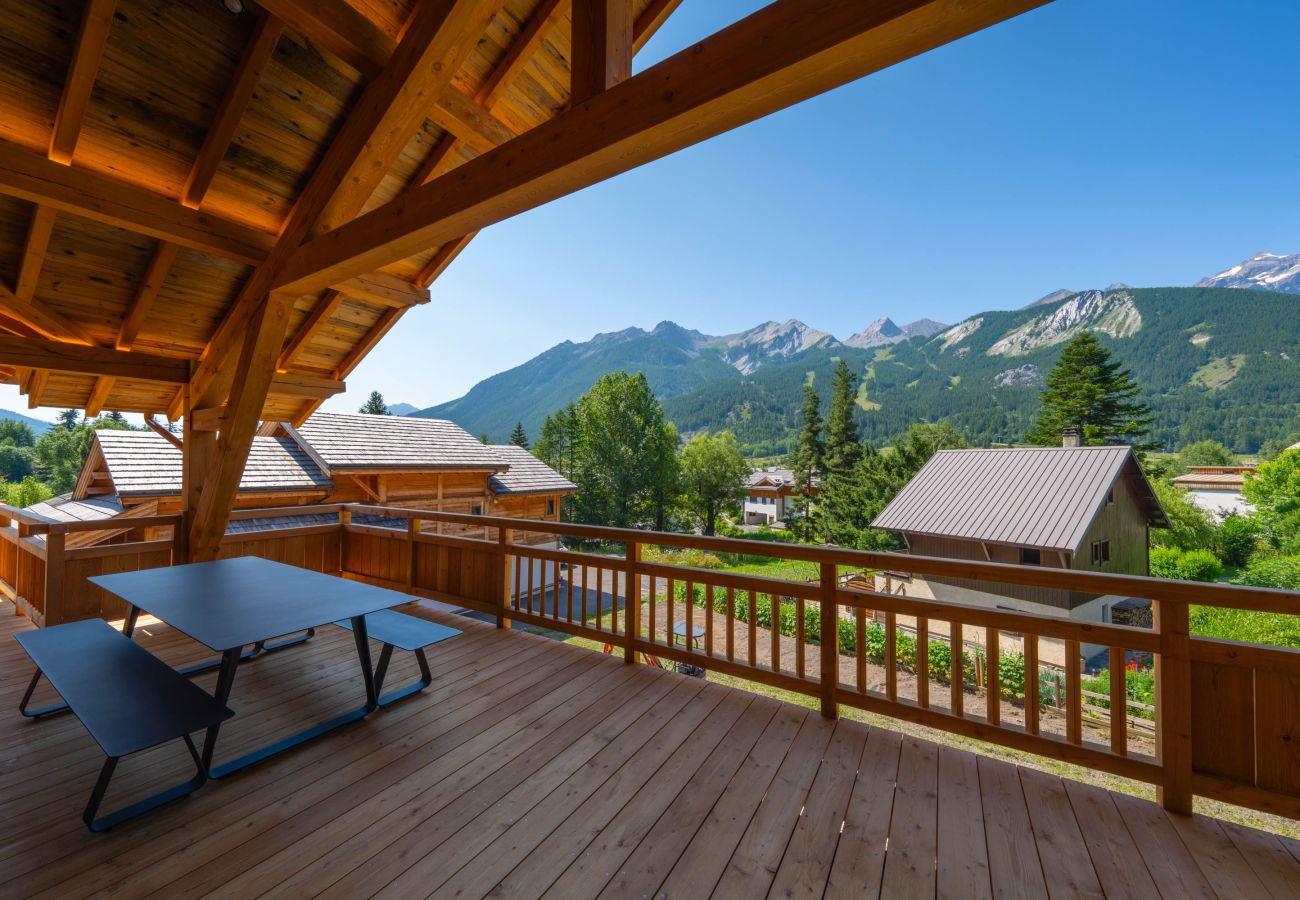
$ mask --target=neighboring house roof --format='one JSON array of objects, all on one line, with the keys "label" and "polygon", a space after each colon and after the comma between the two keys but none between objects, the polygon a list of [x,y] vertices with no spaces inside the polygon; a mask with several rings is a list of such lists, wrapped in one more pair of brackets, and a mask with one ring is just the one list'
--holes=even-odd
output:
[{"label": "neighboring house roof", "polygon": [[26,507],[24,511],[60,522],[95,521],[111,518],[123,512],[123,506],[116,496],[76,500],[68,493]]},{"label": "neighboring house roof", "polygon": [[492,447],[485,445],[454,423],[445,420],[361,414],[321,413],[317,412],[295,431],[323,463],[331,468],[384,469],[503,469],[504,465]]},{"label": "neighboring house roof", "polygon": [[[794,489],[796,480],[793,470],[787,467],[772,467],[770,468],[757,470],[751,473],[747,480],[747,487],[752,488],[785,488]],[[819,480],[815,475],[811,480],[810,486],[816,488]]]},{"label": "neighboring house roof", "polygon": [[1105,447],[948,450],[938,452],[894,498],[872,524],[882,529],[1056,550],[1076,551],[1117,478],[1128,473],[1147,504],[1149,524],[1165,528],[1166,517],[1129,446]]},{"label": "neighboring house roof", "polygon": [[508,469],[491,477],[488,482],[491,490],[498,495],[506,495],[571,493],[577,490],[577,486],[545,464],[526,449],[512,444],[490,446],[500,460]]},{"label": "neighboring house roof", "polygon": [[[182,453],[160,435],[150,432],[115,430],[96,430],[96,439],[117,494],[123,497],[169,495],[178,495],[181,491]],[[263,492],[325,491],[330,482],[295,442],[288,438],[256,436],[238,489],[243,493]]]},{"label": "neighboring house roof", "polygon": [[1229,491],[1241,492],[1244,485],[1244,477],[1243,473],[1225,472],[1194,472],[1173,478],[1171,482],[1182,489],[1195,489]]}]

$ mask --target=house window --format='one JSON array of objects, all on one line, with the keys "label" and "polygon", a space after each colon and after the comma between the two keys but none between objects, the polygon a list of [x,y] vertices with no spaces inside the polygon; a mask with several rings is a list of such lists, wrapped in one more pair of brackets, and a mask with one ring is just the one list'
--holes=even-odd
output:
[{"label": "house window", "polygon": [[1092,564],[1097,565],[1104,564],[1110,562],[1110,543],[1107,539],[1102,541],[1096,541],[1091,544],[1091,548]]},{"label": "house window", "polygon": [[1020,561],[1021,565],[1041,566],[1041,551],[1036,548],[1021,548],[1020,557]]},{"label": "house window", "polygon": [[546,515],[553,515],[555,512],[555,503],[554,499],[548,499],[546,502]]},{"label": "house window", "polygon": [[482,515],[482,506],[477,504],[471,506],[471,515]]}]

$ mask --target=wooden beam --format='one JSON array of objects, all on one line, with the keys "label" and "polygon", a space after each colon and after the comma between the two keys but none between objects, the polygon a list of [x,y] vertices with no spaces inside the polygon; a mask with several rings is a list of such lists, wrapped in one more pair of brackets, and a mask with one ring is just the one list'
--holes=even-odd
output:
[{"label": "wooden beam", "polygon": [[435,124],[452,133],[481,152],[488,152],[518,136],[514,130],[496,117],[488,110],[455,88],[444,92],[429,116]]},{"label": "wooden beam", "polygon": [[301,246],[275,282],[277,289],[308,293],[418,253],[636,167],[1036,7],[1049,0],[905,0],[868,4],[855,0],[777,0],[752,15],[459,168],[454,179],[438,179]]},{"label": "wooden beam", "polygon": [[45,305],[34,299],[21,297],[0,283],[0,305],[7,314],[15,318],[49,338],[89,345],[95,343],[81,327],[71,322]]},{"label": "wooden beam", "polygon": [[132,352],[128,353],[109,349],[4,335],[0,335],[0,364],[29,368],[97,375],[107,375],[130,379],[155,381],[180,384],[188,380],[189,361],[182,359]]},{"label": "wooden beam", "polygon": [[164,438],[177,449],[183,451],[183,445],[182,440],[154,419],[153,414],[147,414],[143,417],[146,425],[152,430]]},{"label": "wooden beam", "polygon": [[35,297],[40,273],[51,236],[57,212],[54,208],[37,204],[29,228],[18,276],[15,282],[14,294],[29,301]]},{"label": "wooden beam", "polygon": [[367,138],[345,163],[318,215],[313,217],[312,233],[327,231],[351,220],[366,203],[424,121],[429,109],[450,85],[452,77],[462,67],[504,0],[429,0],[418,7],[386,67],[370,85],[347,120],[350,126],[355,119]]},{"label": "wooden beam", "polygon": [[572,0],[571,106],[582,103],[630,77],[633,40],[633,19],[630,0]]},{"label": "wooden beam", "polygon": [[397,40],[344,0],[258,0],[258,4],[268,12],[363,74],[373,76],[384,68],[396,49]]},{"label": "wooden beam", "polygon": [[0,195],[12,196],[59,210],[247,264],[258,264],[275,241],[275,236],[231,220],[185,208],[172,199],[132,185],[99,175],[84,168],[61,165],[9,142],[0,141]]},{"label": "wooden beam", "polygon": [[71,164],[107,40],[117,0],[88,0],[85,6],[73,54],[71,69],[66,79],[56,116],[48,153],[50,159],[65,165]]},{"label": "wooden beam", "polygon": [[634,55],[639,52],[680,5],[683,0],[652,0],[648,7],[638,16],[634,27],[633,48]]},{"label": "wooden beam", "polygon": [[129,350],[135,342],[143,322],[151,309],[179,251],[179,246],[162,240],[157,246],[146,270],[141,284],[134,297],[122,324],[116,342],[116,349],[121,350]]},{"label": "wooden beam", "polygon": [[442,175],[453,167],[462,145],[460,140],[456,135],[449,133],[443,136],[428,155],[411,180],[409,186],[417,186],[425,184]]},{"label": "wooden beam", "polygon": [[181,203],[195,210],[199,207],[232,140],[236,129],[275,49],[284,27],[282,22],[274,16],[263,14],[258,21],[254,33],[239,62],[234,79],[224,97],[193,165],[181,195]]},{"label": "wooden beam", "polygon": [[115,382],[115,378],[111,376],[100,376],[92,387],[84,409],[85,417],[90,418],[96,416],[100,413]]},{"label": "wooden beam", "polygon": [[42,339],[44,336],[38,331],[32,328],[25,323],[15,318],[0,310],[0,328],[10,333],[27,337]]},{"label": "wooden beam", "polygon": [[384,312],[363,338],[348,354],[333,373],[336,379],[345,378],[360,361],[389,331],[405,311],[405,308],[390,308]]},{"label": "wooden beam", "polygon": [[491,109],[513,82],[568,10],[571,0],[543,0],[516,39],[480,89],[477,99],[486,109]]},{"label": "wooden beam", "polygon": [[227,407],[223,406],[214,408],[194,410],[190,412],[190,426],[194,431],[209,432],[219,432],[223,426],[227,415]]},{"label": "wooden beam", "polygon": [[41,369],[34,372],[28,388],[28,403],[29,409],[35,409],[41,405],[40,400],[46,386],[48,382],[49,374],[48,370]]},{"label": "wooden beam", "polygon": [[276,373],[270,381],[269,392],[276,395],[290,397],[299,397],[313,399],[325,399],[343,392],[346,388],[345,383],[337,378],[327,378],[299,373]]},{"label": "wooden beam", "polygon": [[334,288],[347,296],[365,300],[379,305],[393,307],[404,307],[429,303],[430,295],[428,289],[385,272],[379,271],[358,276],[338,284]]},{"label": "wooden beam", "polygon": [[430,260],[417,276],[417,283],[425,286],[429,285],[439,277],[472,239],[476,236],[477,231],[449,242],[439,247]]},{"label": "wooden beam", "polygon": [[317,303],[311,314],[296,333],[282,354],[277,364],[277,371],[287,371],[295,362],[317,331],[328,321],[344,300],[344,294],[340,291],[331,289],[326,291]]}]

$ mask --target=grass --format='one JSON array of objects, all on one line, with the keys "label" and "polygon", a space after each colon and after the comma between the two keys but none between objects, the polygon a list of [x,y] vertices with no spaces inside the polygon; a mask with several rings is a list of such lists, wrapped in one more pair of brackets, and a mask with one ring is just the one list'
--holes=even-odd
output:
[{"label": "grass", "polygon": [[[892,730],[907,735],[1049,773],[1056,776],[1153,801],[1156,789],[1150,785],[1091,769],[933,729],[848,707],[841,706],[840,717]],[[1300,823],[1287,819],[1197,796],[1194,802],[1197,813],[1300,840]],[[793,705],[815,710],[820,708],[816,698],[712,671],[705,676],[709,682],[773,698]],[[551,636],[574,645],[598,651],[602,649],[600,642],[546,631]]]}]

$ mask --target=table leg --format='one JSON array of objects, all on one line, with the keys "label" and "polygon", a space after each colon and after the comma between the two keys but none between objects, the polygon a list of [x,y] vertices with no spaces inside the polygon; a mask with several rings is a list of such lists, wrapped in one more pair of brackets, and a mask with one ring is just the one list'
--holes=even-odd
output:
[{"label": "table leg", "polygon": [[126,637],[131,638],[133,634],[139,615],[140,611],[138,607],[133,604],[129,607],[128,612],[124,620],[122,632]]},{"label": "table leg", "polygon": [[367,712],[372,711],[378,706],[377,690],[371,660],[365,616],[351,617],[352,630],[356,645],[365,688],[366,700],[365,708]]},{"label": "table leg", "polygon": [[[223,706],[227,706],[238,665],[242,657],[243,646],[239,646],[223,651],[220,669],[213,697]],[[212,765],[220,722],[209,727],[206,733],[201,761],[202,770],[209,773],[209,777],[216,777],[213,772]]]}]

